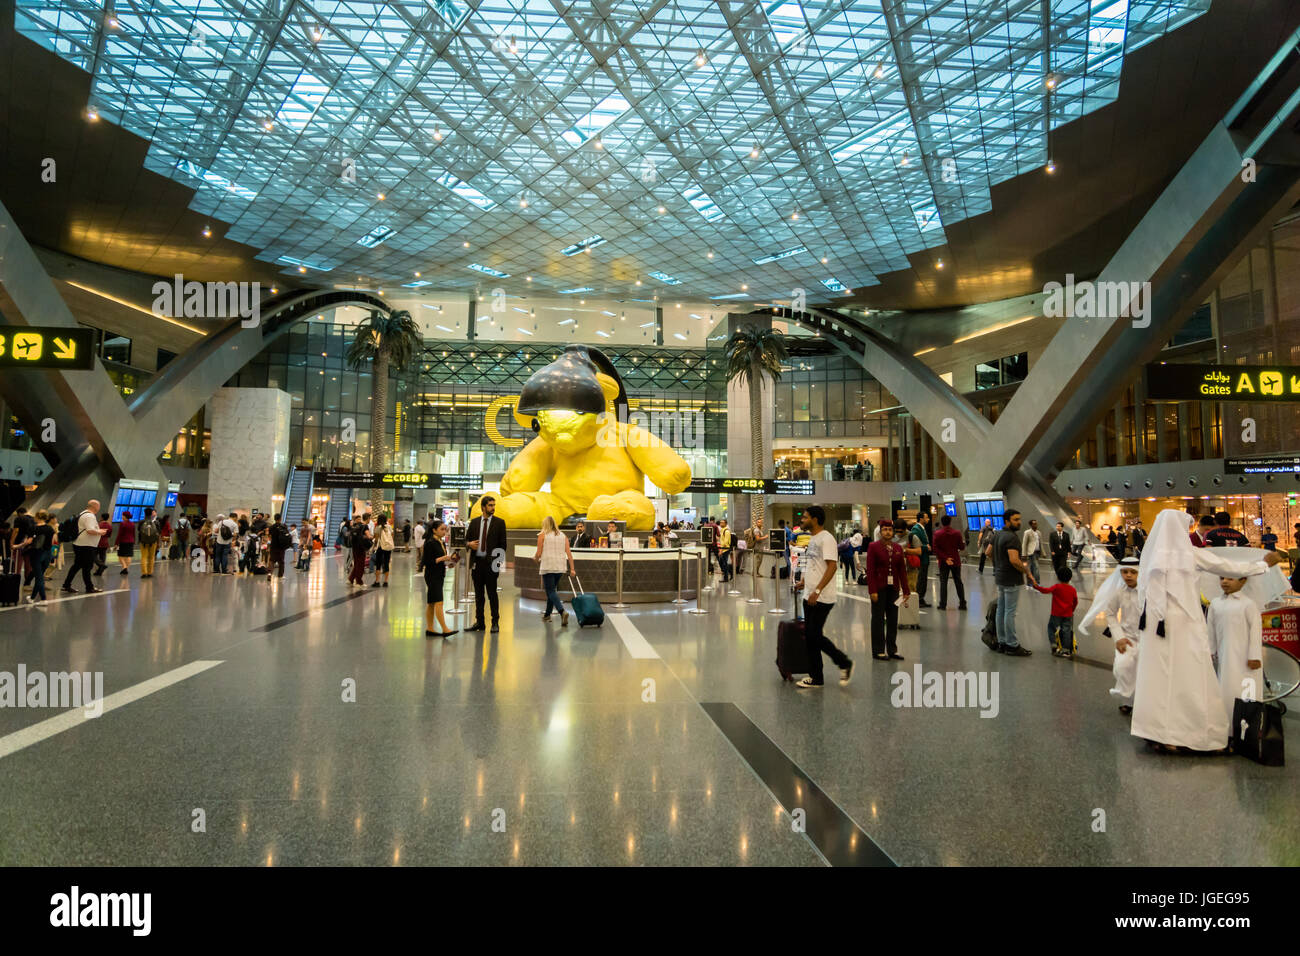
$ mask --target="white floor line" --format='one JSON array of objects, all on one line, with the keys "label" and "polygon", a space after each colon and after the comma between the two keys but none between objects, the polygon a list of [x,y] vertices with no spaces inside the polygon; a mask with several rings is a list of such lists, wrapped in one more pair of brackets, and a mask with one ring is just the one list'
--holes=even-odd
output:
[{"label": "white floor line", "polygon": [[[842,591],[839,592],[840,596],[870,604],[871,602],[869,598],[858,595],[850,594]],[[923,615],[927,614],[927,611],[923,609],[918,609],[918,614]]]},{"label": "white floor line", "polygon": [[[86,717],[85,707],[76,707],[0,738],[0,759],[55,735],[74,728],[98,717]],[[219,660],[199,660],[179,667],[107,696],[102,701],[102,713],[107,713],[223,663]]]},{"label": "white floor line", "polygon": [[[130,593],[131,589],[127,587],[113,589],[106,589],[99,592],[87,594],[81,594],[64,597],[50,598],[42,607],[47,608],[53,605],[73,600],[106,596],[121,593]],[[17,605],[5,608],[0,608],[0,612],[28,609],[35,607],[26,603],[25,594],[22,601]]]},{"label": "white floor line", "polygon": [[631,656],[636,659],[659,659],[659,656],[633,622],[625,614],[613,613],[607,613],[606,618],[610,620]]}]

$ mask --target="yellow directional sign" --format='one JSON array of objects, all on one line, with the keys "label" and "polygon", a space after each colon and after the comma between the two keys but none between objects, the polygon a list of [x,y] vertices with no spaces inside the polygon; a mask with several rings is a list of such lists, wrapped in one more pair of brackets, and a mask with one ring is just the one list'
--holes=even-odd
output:
[{"label": "yellow directional sign", "polygon": [[1300,402],[1300,366],[1258,366],[1175,364],[1161,364],[1147,365],[1147,398],[1161,401]]},{"label": "yellow directional sign", "polygon": [[10,326],[0,326],[0,368],[33,368],[90,369],[94,367],[93,330],[87,328]]}]

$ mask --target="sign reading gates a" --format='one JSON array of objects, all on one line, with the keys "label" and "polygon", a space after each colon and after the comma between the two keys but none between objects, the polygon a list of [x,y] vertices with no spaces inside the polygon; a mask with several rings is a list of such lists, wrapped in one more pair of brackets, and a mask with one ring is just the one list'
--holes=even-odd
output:
[{"label": "sign reading gates a", "polygon": [[733,492],[737,493],[785,495],[815,495],[815,481],[810,479],[736,478],[693,478],[684,492],[711,493]]},{"label": "sign reading gates a", "polygon": [[1255,366],[1175,364],[1153,364],[1146,367],[1148,398],[1159,401],[1207,401],[1300,402],[1300,366]]},{"label": "sign reading gates a", "polygon": [[93,329],[78,327],[37,327],[0,325],[0,368],[57,368],[73,370],[94,369]]},{"label": "sign reading gates a", "polygon": [[482,475],[447,475],[424,473],[351,473],[321,472],[316,474],[316,485],[323,487],[363,488],[386,487],[409,489],[453,489],[478,490],[483,488]]},{"label": "sign reading gates a", "polygon": [[1224,473],[1229,474],[1241,475],[1262,474],[1300,474],[1300,456],[1273,455],[1248,458],[1225,458],[1224,463]]}]

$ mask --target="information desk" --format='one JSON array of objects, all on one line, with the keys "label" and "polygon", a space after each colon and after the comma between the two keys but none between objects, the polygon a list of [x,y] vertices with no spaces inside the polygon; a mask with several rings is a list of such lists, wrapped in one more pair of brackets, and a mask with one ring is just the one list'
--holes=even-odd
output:
[{"label": "information desk", "polygon": [[[679,551],[674,549],[623,550],[623,586],[622,599],[624,603],[646,603],[671,601],[678,596]],[[595,594],[607,606],[617,602],[619,551],[610,549],[572,549],[574,564],[583,590]],[[523,597],[543,601],[546,597],[539,570],[535,544],[516,544],[513,551],[514,582]],[[695,600],[700,550],[681,552],[681,598]],[[558,590],[562,596],[573,594],[566,571],[559,581]]]}]

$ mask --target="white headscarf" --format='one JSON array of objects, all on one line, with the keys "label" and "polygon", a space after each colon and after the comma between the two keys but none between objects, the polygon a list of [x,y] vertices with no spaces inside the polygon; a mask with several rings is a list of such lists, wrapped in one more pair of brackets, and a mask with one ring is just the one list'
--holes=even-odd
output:
[{"label": "white headscarf", "polygon": [[[1164,509],[1157,515],[1141,555],[1139,567],[1139,595],[1148,617],[1148,624],[1165,619],[1168,599],[1171,594],[1176,598],[1193,593],[1191,589],[1171,587],[1172,579],[1180,574],[1196,575],[1198,571],[1195,560],[1195,550],[1189,538],[1192,515],[1172,509]],[[1182,608],[1190,616],[1199,615],[1201,610],[1198,602],[1194,606]]]},{"label": "white headscarf", "polygon": [[[1103,609],[1118,594],[1122,593],[1128,586],[1124,581],[1120,569],[1125,567],[1134,570],[1139,570],[1138,566],[1129,564],[1119,567],[1101,584],[1087,610],[1081,619],[1079,626],[1080,633],[1089,634],[1089,626],[1096,619],[1105,617]],[[1104,620],[1100,622],[1103,627],[1109,626],[1110,620]],[[1139,582],[1142,577],[1139,571]]]},{"label": "white headscarf", "polygon": [[[1246,583],[1238,593],[1252,601],[1261,611],[1289,589],[1289,581],[1278,566],[1273,566],[1267,573],[1248,576]],[[1268,552],[1263,548],[1211,547],[1204,549],[1234,561],[1263,561]],[[1219,576],[1212,572],[1200,571],[1198,583],[1203,600],[1211,601],[1223,594]]]}]

